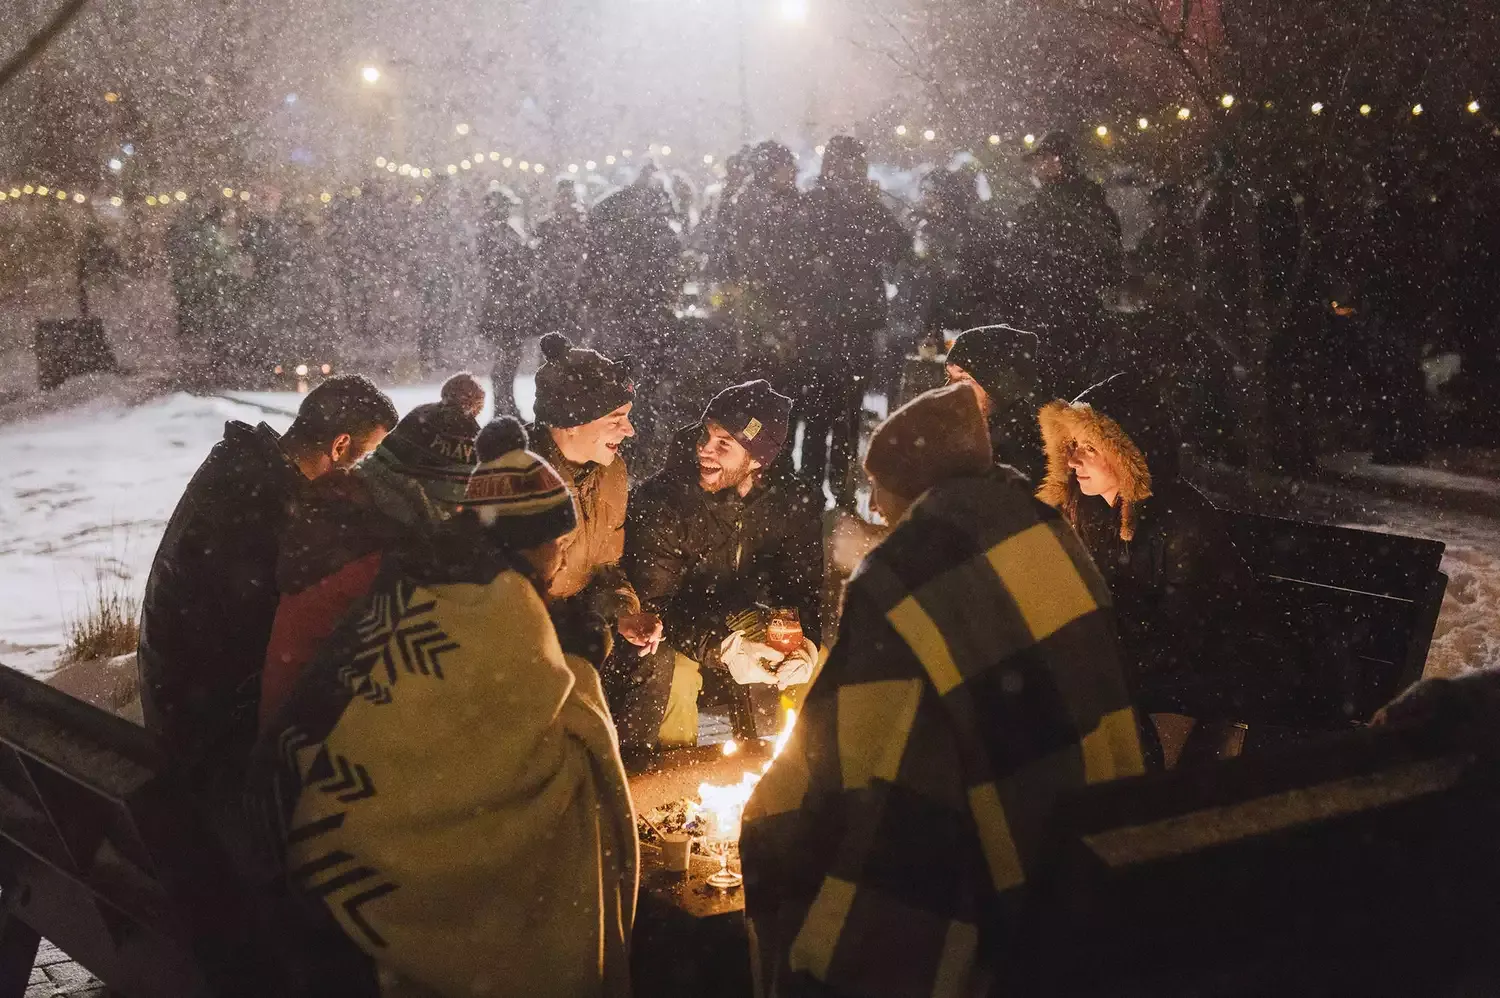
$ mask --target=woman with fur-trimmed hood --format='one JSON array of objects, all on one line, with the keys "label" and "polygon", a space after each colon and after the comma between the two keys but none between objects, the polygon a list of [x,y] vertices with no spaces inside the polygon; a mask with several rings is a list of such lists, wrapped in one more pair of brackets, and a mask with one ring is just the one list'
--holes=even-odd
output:
[{"label": "woman with fur-trimmed hood", "polygon": [[1259,618],[1250,605],[1255,590],[1248,569],[1233,546],[1219,511],[1179,474],[1180,440],[1158,395],[1125,374],[1117,374],[1085,391],[1071,403],[1058,400],[1044,405],[1038,415],[1048,468],[1036,498],[1061,511],[1079,534],[1110,587],[1116,608],[1127,677],[1139,708],[1148,713],[1184,715],[1202,720],[1243,720],[1257,702],[1238,667],[1244,660],[1242,626]]}]

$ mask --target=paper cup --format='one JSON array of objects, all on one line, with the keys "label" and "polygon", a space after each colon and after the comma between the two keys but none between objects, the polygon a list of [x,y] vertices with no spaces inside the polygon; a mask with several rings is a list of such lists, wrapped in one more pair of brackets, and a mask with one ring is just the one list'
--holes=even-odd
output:
[{"label": "paper cup", "polygon": [[663,865],[668,871],[677,872],[684,872],[688,871],[692,842],[692,836],[686,833],[665,833],[662,837],[662,846]]}]

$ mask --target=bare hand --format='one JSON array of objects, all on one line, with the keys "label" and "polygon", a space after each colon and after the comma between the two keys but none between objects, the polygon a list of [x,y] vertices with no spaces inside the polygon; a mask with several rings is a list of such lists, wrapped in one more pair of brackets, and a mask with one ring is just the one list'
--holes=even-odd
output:
[{"label": "bare hand", "polygon": [[643,612],[619,617],[616,622],[616,627],[619,633],[625,640],[641,649],[637,654],[644,656],[656,652],[661,642],[663,633],[663,626],[660,618],[654,613]]}]

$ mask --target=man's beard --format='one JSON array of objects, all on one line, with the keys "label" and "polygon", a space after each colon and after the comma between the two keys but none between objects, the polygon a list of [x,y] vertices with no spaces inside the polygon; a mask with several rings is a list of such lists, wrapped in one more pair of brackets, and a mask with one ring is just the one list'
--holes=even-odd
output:
[{"label": "man's beard", "polygon": [[740,488],[753,474],[747,462],[735,467],[720,465],[711,480],[705,480],[704,472],[700,464],[700,486],[711,492],[716,492]]}]

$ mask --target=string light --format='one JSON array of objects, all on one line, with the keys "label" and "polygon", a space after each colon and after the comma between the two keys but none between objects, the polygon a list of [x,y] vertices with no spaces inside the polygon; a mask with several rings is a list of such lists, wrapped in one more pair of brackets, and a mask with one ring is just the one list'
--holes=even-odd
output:
[{"label": "string light", "polygon": [[664,157],[670,156],[672,152],[672,148],[668,145],[663,145],[661,148],[660,154]]},{"label": "string light", "polygon": [[585,163],[585,169],[589,171],[594,171],[597,167],[596,161],[590,160]]},{"label": "string light", "polygon": [[506,168],[510,168],[513,164],[513,158],[506,156],[502,161],[502,166]]},{"label": "string light", "polygon": [[1366,103],[1359,106],[1359,113],[1363,116],[1367,117],[1372,113],[1373,109],[1371,105]]},{"label": "string light", "polygon": [[936,136],[935,130],[929,128],[923,131],[923,139],[930,142],[935,140]]},{"label": "string light", "polygon": [[1035,144],[1036,138],[1034,134],[1028,133],[1023,138],[1023,142],[1025,146],[1030,147]]},{"label": "string light", "polygon": [[243,202],[248,202],[251,198],[251,193],[247,190],[240,190],[238,197]]},{"label": "string light", "polygon": [[156,198],[152,195],[148,195],[146,198],[146,202],[148,206],[155,206],[157,203]]},{"label": "string light", "polygon": [[183,190],[177,190],[173,196],[177,202],[184,202],[188,196]]},{"label": "string light", "polygon": [[530,170],[530,164],[525,160],[521,160],[518,165],[520,170],[524,172]]},{"label": "string light", "polygon": [[1139,130],[1144,131],[1149,129],[1150,123],[1148,119],[1144,117],[1142,117],[1137,120],[1137,126]]},{"label": "string light", "polygon": [[1414,116],[1419,116],[1423,114],[1425,109],[1422,104],[1418,103],[1413,106],[1410,113]]},{"label": "string light", "polygon": [[1183,105],[1177,112],[1177,116],[1179,120],[1188,120],[1191,116],[1191,109]]},{"label": "string light", "polygon": [[1310,109],[1312,114],[1317,115],[1321,115],[1324,109],[1324,104],[1321,102],[1316,102],[1312,104]]},{"label": "string light", "polygon": [[542,164],[538,163],[533,165],[533,169],[535,173],[540,174],[544,172],[545,168]]},{"label": "string light", "polygon": [[327,204],[331,202],[332,198],[331,194],[325,191],[320,194],[319,199],[323,204]]},{"label": "string light", "polygon": [[66,192],[62,190],[59,190],[55,192],[56,199],[60,201],[66,201],[68,196]]},{"label": "string light", "polygon": [[712,165],[714,161],[714,157],[710,154],[705,154],[703,157],[703,163],[706,165]]},{"label": "string light", "polygon": [[472,167],[472,163],[468,158],[461,160],[459,165],[462,170],[470,170]]},{"label": "string light", "polygon": [[478,151],[473,155],[472,159],[475,164],[478,165],[483,163],[486,157],[484,151]]},{"label": "string light", "polygon": [[123,203],[123,198],[117,195],[111,196],[109,200],[111,205],[115,207],[120,207]]},{"label": "string light", "polygon": [[1480,101],[1475,100],[1471,100],[1466,106],[1467,111],[1472,114],[1477,114],[1481,109]]},{"label": "string light", "polygon": [[73,197],[74,202],[80,204],[85,203],[87,199],[86,195],[80,193],[76,193]]},{"label": "string light", "polygon": [[611,154],[606,156],[605,161],[606,165],[614,165],[617,161],[615,156]]},{"label": "string light", "polygon": [[33,186],[29,184],[26,184],[23,189],[24,193],[28,195],[33,194],[34,190]]},{"label": "string light", "polygon": [[461,136],[465,136],[469,134],[470,130],[470,126],[466,123],[458,123],[455,127],[456,133]]},{"label": "string light", "polygon": [[500,154],[495,151],[491,151],[488,155],[489,160],[492,162],[498,162],[500,159]]},{"label": "string light", "polygon": [[49,194],[49,189],[45,186],[39,186],[36,190],[36,193],[40,196],[45,197]]},{"label": "string light", "polygon": [[1001,141],[1001,137],[997,134],[992,134],[988,137],[988,141],[991,146],[998,146]]},{"label": "string light", "polygon": [[895,133],[899,136],[905,136],[907,133],[907,126],[901,124],[896,126]]},{"label": "string light", "polygon": [[627,149],[622,150],[621,156],[625,159],[629,159],[632,158],[633,154],[632,150],[627,148]]},{"label": "string light", "polygon": [[567,170],[570,174],[577,174],[579,170],[579,165],[575,163],[568,165]]},{"label": "string light", "polygon": [[106,92],[104,95],[104,100],[109,103],[114,103],[119,101],[119,94],[114,92]]},{"label": "string light", "polygon": [[1235,97],[1231,94],[1224,94],[1220,100],[1221,106],[1227,109],[1232,108],[1235,102]]},{"label": "string light", "polygon": [[1095,130],[1097,136],[1102,139],[1108,137],[1109,133],[1108,126],[1100,124]]},{"label": "string light", "polygon": [[432,176],[432,172],[431,168],[423,167],[421,173],[422,178],[429,178]]},{"label": "string light", "polygon": [[384,169],[387,164],[387,159],[383,156],[378,156],[375,161],[376,168]]},{"label": "string light", "polygon": [[451,176],[457,174],[458,168],[456,164],[451,164],[451,163],[446,166],[446,173]]}]

